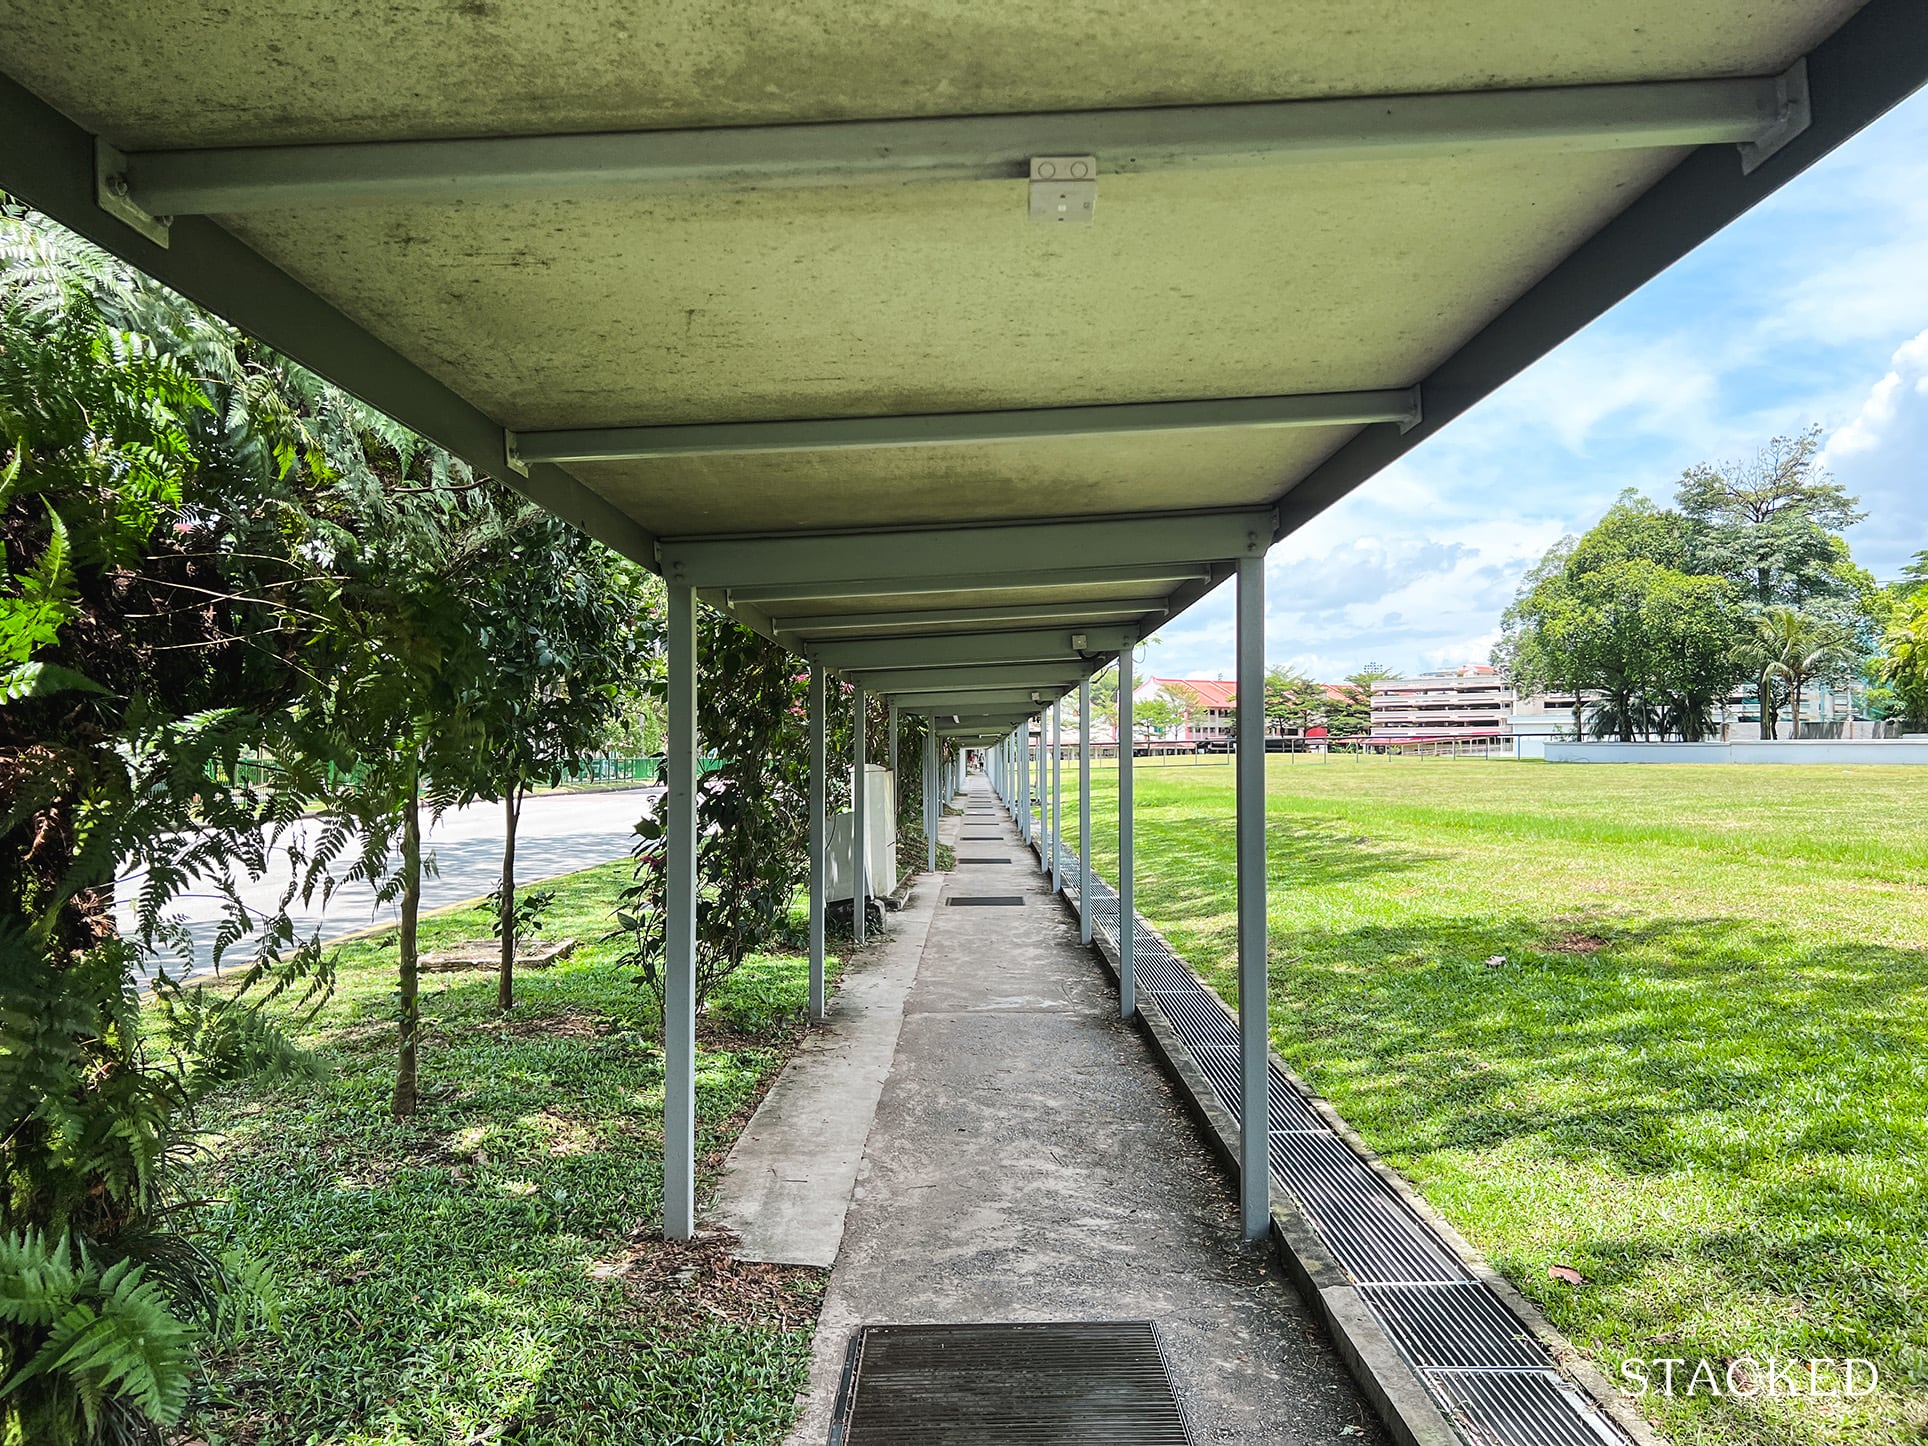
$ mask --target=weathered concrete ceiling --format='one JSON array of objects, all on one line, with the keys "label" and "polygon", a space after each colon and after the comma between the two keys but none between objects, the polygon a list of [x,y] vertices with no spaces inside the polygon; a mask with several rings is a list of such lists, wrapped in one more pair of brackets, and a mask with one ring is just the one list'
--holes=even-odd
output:
[{"label": "weathered concrete ceiling", "polygon": [[809,0],[673,0],[644,7],[620,0],[307,0],[210,6],[198,0],[18,0],[0,10],[0,52],[10,73],[85,126],[128,148],[526,134],[1434,92],[1773,73],[1810,48],[1856,7],[1854,0],[1579,0],[1550,9],[1545,0],[1070,0],[1037,3]]},{"label": "weathered concrete ceiling", "polygon": [[[0,3],[4,184],[648,563],[700,567],[702,596],[804,651],[898,659],[904,638],[928,638],[934,657],[1008,623],[1017,663],[1027,628],[1064,622],[1078,668],[1181,610],[1274,536],[1318,512],[1921,82],[1926,24],[1907,0],[1585,0],[1551,9],[1541,0],[1263,0],[1225,4],[1082,0],[1044,5],[806,0],[799,4],[305,0]],[[1100,147],[1093,224],[1041,225],[1028,218],[1031,135],[1103,134],[1122,109],[1351,99],[1318,153],[1159,152],[1159,126],[1247,127],[1254,112],[1150,111],[1130,122],[1153,139]],[[586,184],[566,166],[478,184],[448,145],[424,152],[365,143],[579,136],[688,155],[769,147],[775,169],[731,162]],[[741,444],[742,450],[567,450],[560,432],[837,419],[880,424],[857,445]],[[169,226],[115,206],[214,163],[201,150],[364,143],[353,153],[245,151],[253,193],[208,189]],[[1170,403],[1311,404],[1334,411],[1172,428]],[[897,418],[1011,415],[1018,430],[905,441]],[[969,131],[960,166],[927,165],[932,124]],[[290,169],[337,166],[349,191],[291,192]],[[1406,410],[1346,411],[1334,395],[1416,396]],[[851,560],[848,575],[792,566],[784,546]],[[1388,116],[1411,117],[1402,145],[1360,152]],[[1597,112],[1547,141],[1547,86],[1553,105]],[[1068,431],[1036,409],[1118,408]],[[414,191],[375,194],[396,167],[417,166]],[[711,132],[849,121],[871,129]],[[825,145],[855,164],[808,173]],[[1055,539],[1044,551],[1007,529],[1016,522]],[[731,550],[696,540],[777,539]]]}]

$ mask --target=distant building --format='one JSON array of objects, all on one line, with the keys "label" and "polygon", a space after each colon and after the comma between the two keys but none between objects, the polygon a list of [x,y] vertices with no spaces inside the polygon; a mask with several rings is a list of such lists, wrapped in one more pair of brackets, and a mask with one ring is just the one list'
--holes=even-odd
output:
[{"label": "distant building", "polygon": [[1485,665],[1470,665],[1462,668],[1436,671],[1410,678],[1377,680],[1373,683],[1371,702],[1372,737],[1377,738],[1497,737],[1509,734],[1516,693],[1509,681],[1495,668]]},{"label": "distant building", "polygon": [[1236,684],[1225,680],[1150,678],[1134,697],[1162,697],[1181,709],[1181,720],[1176,729],[1163,736],[1176,741],[1226,741],[1236,737]]}]

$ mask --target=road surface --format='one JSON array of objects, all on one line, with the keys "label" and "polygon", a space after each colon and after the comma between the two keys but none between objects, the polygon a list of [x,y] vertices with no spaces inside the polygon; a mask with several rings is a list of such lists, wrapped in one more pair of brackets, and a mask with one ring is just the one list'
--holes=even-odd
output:
[{"label": "road surface", "polygon": [[[517,834],[517,887],[627,855],[633,840],[633,826],[661,792],[658,788],[606,792],[562,793],[527,798]],[[499,884],[503,841],[503,809],[498,802],[449,811],[425,829],[424,852],[436,862],[436,873],[423,879],[424,910],[488,894]],[[395,906],[376,909],[372,888],[357,884],[340,886],[325,906],[295,912],[296,935],[303,938],[318,926],[326,940],[395,918]],[[212,942],[225,908],[220,896],[202,890],[176,900],[170,912],[184,920],[194,941],[192,962],[177,954],[160,959],[177,978],[186,966],[204,970],[211,961]],[[286,856],[278,850],[264,879],[241,882],[240,893],[252,910],[273,909],[286,882]],[[136,877],[122,885],[117,916],[124,932],[132,929],[132,899],[140,881]],[[250,956],[246,942],[229,947],[223,969],[245,964]],[[311,819],[294,826],[308,836],[319,825]],[[478,917],[477,937],[488,934],[487,925]]]}]

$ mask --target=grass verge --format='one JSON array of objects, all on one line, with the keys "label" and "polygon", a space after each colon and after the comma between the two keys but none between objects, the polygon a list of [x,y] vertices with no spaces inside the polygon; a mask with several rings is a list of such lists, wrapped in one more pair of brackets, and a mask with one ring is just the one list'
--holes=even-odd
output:
[{"label": "grass verge", "polygon": [[[192,1424],[207,1443],[525,1443],[530,1446],[781,1441],[805,1375],[824,1271],[735,1263],[717,1241],[674,1247],[660,1241],[663,1079],[660,1032],[645,991],[614,963],[622,945],[600,943],[630,864],[622,860],[557,880],[545,932],[583,941],[568,961],[518,975],[519,1007],[506,1019],[495,1010],[493,973],[430,975],[423,978],[422,1112],[406,1122],[392,1121],[394,954],[392,935],[344,946],[338,993],[306,1038],[328,1065],[323,1079],[235,1089],[203,1110],[207,1149],[196,1168],[215,1228],[276,1271],[282,1298],[281,1333],[261,1333],[209,1363],[216,1397]],[[699,1022],[698,1147],[706,1183],[799,1037],[807,983],[801,959],[754,959],[728,983]],[[424,921],[424,949],[483,933],[472,909]]]},{"label": "grass verge", "polygon": [[[1881,1387],[1867,1398],[1646,1395],[1642,1404],[1667,1435],[1693,1446],[1919,1443],[1928,1427],[1928,840],[1928,781],[1907,768],[1558,766],[1461,760],[1271,758],[1267,801],[1273,1040],[1280,1053],[1615,1381],[1626,1359],[1679,1358],[1725,1366],[1736,1358],[1874,1359]],[[1235,997],[1232,770],[1224,764],[1138,770],[1139,906],[1229,999]],[[1096,774],[1099,867],[1115,867],[1115,769]],[[1551,1265],[1574,1267],[1587,1282],[1573,1287],[1548,1276]],[[1839,1369],[1820,1368],[1819,1385],[1840,1389]]]}]

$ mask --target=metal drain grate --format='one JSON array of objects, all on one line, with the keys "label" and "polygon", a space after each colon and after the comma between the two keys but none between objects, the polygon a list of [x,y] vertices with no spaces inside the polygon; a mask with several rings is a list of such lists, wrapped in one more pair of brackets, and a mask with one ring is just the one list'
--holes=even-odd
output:
[{"label": "metal drain grate", "polygon": [[1620,1436],[1590,1404],[1582,1400],[1550,1370],[1529,1372],[1439,1371],[1427,1375],[1466,1438],[1477,1446],[1625,1446]]},{"label": "metal drain grate", "polygon": [[929,1326],[874,1325],[860,1328],[852,1341],[830,1435],[831,1446],[896,1446],[912,1442],[941,1443],[945,1446],[1003,1446],[1007,1443],[1063,1443],[1075,1446],[1191,1446],[1156,1331],[1149,1321],[1105,1323],[1029,1323]]},{"label": "metal drain grate", "polygon": [[983,856],[967,858],[959,857],[954,860],[955,864],[960,865],[991,864],[1008,864],[1014,861],[1010,857],[1000,856]]},{"label": "metal drain grate", "polygon": [[1362,1285],[1361,1291],[1411,1361],[1423,1369],[1545,1370],[1547,1366],[1546,1352],[1522,1323],[1484,1286],[1473,1281],[1422,1285]]},{"label": "metal drain grate", "polygon": [[[1240,1051],[1235,1045],[1197,1045],[1187,1038],[1186,1043],[1223,1103],[1235,1116],[1242,1115],[1242,1071]],[[1327,1127],[1286,1080],[1273,1071],[1268,1080],[1268,1125],[1273,1132],[1314,1131],[1330,1134]],[[1215,1002],[1206,1000],[1212,1012],[1222,1014]],[[1163,998],[1158,1001],[1163,1009]]]},{"label": "metal drain grate", "polygon": [[1331,1134],[1277,1134],[1269,1139],[1272,1171],[1291,1191],[1335,1258],[1360,1282],[1470,1281],[1470,1274],[1354,1152]]},{"label": "metal drain grate", "polygon": [[[1273,1175],[1296,1197],[1307,1220],[1332,1254],[1359,1285],[1360,1293],[1471,1446],[1627,1446],[1627,1439],[1593,1403],[1558,1374],[1543,1347],[1483,1282],[1474,1279],[1451,1248],[1327,1122],[1276,1068],[1269,1071],[1270,1158]],[[1139,918],[1133,960],[1142,1002],[1167,1018],[1221,1101],[1236,1116],[1241,1110],[1241,1076],[1236,1019]],[[1119,914],[1115,891],[1094,873],[1091,910],[1094,926],[1116,944]],[[1061,851],[1065,899],[1077,900],[1078,856],[1068,847]]]},{"label": "metal drain grate", "polygon": [[945,903],[949,906],[1019,907],[1025,904],[1024,896],[962,896],[946,898]]}]

